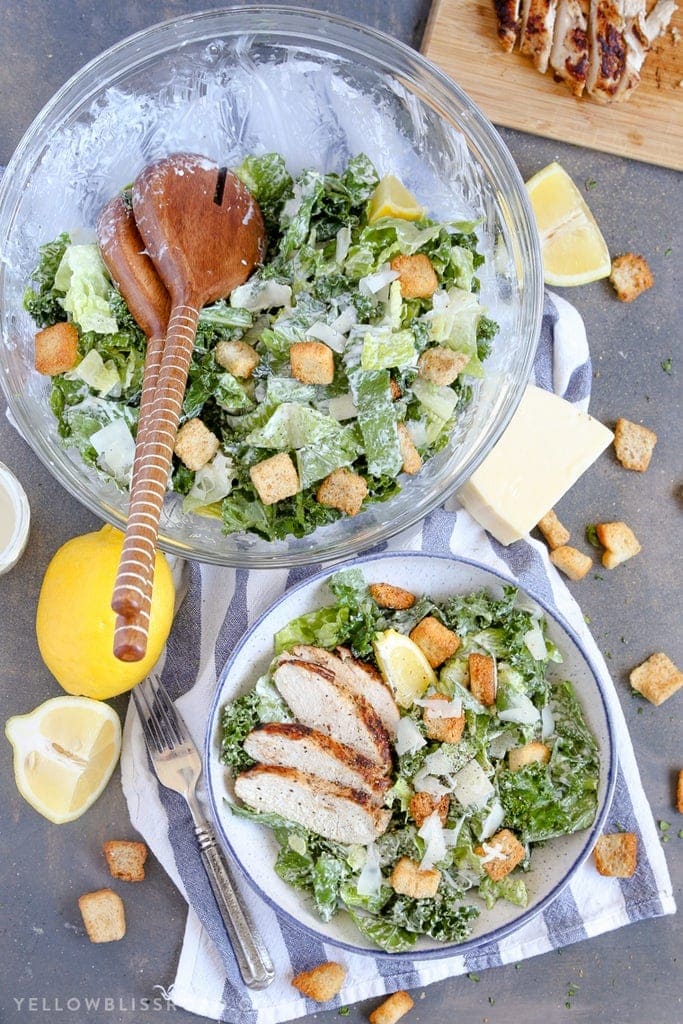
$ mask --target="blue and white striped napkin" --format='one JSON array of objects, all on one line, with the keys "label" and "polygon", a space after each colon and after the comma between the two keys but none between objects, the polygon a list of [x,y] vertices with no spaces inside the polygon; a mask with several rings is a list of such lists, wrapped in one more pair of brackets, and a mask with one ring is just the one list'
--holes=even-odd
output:
[{"label": "blue and white striped napkin", "polygon": [[[545,545],[525,539],[504,549],[452,500],[428,516],[420,527],[384,545],[387,550],[419,550],[439,554],[464,554],[520,581],[557,609],[580,636],[594,664],[598,666],[615,725],[619,765],[615,797],[606,828],[624,827],[639,834],[639,864],[635,876],[629,879],[599,877],[590,858],[576,874],[572,882],[548,908],[517,931],[466,956],[453,955],[427,961],[358,955],[325,943],[280,917],[244,884],[258,924],[275,961],[277,978],[269,989],[251,992],[241,981],[195,845],[189,814],[181,798],[160,786],[151,772],[137,716],[131,709],[126,720],[121,777],[132,821],[187,900],[189,911],[179,965],[170,994],[175,1004],[202,1016],[235,1024],[278,1024],[321,1008],[300,995],[289,983],[293,975],[331,958],[347,965],[347,981],[332,1007],[403,989],[414,989],[439,980],[536,955],[644,918],[676,912],[671,884],[652,814],[643,791],[629,735],[612,680],[580,610],[547,557]],[[201,749],[209,709],[217,678],[231,651],[253,621],[290,586],[319,570],[319,565],[293,570],[248,571],[185,563],[186,595],[177,615],[161,675]],[[534,381],[586,409],[590,392],[591,368],[584,324],[575,309],[559,297],[547,295]]]}]

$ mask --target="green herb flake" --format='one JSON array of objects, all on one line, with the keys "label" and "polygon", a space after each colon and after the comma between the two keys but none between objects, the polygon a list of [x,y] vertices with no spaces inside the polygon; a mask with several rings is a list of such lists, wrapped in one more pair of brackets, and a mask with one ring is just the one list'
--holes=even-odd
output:
[{"label": "green herb flake", "polygon": [[670,375],[672,374],[672,357],[667,358],[660,363],[662,370],[666,373]]},{"label": "green herb flake", "polygon": [[671,827],[671,823],[665,820],[661,820],[659,823],[659,827],[662,832],[665,832],[669,831]]},{"label": "green herb flake", "polygon": [[594,547],[599,548],[602,546],[598,538],[596,526],[595,524],[588,524],[585,528],[585,540]]},{"label": "green herb flake", "polygon": [[677,834],[678,838],[683,839],[683,829],[680,829]]},{"label": "green herb flake", "polygon": [[597,182],[594,178],[590,177],[585,180],[585,186],[586,190],[590,191],[594,190],[597,186]]},{"label": "green herb flake", "polygon": [[670,247],[666,247],[668,248],[664,250],[663,255],[666,257],[672,254],[674,248]]},{"label": "green herb flake", "polygon": [[350,1008],[346,1006],[344,1006],[339,1008],[338,1013],[339,1016],[349,1016],[350,1012]]},{"label": "green herb flake", "polygon": [[470,980],[477,983],[481,980],[478,974],[470,972],[467,976],[469,980]]}]

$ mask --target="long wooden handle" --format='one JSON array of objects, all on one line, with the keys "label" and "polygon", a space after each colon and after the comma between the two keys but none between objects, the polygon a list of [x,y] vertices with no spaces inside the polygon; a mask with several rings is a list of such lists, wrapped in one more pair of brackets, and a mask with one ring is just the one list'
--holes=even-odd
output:
[{"label": "long wooden handle", "polygon": [[[199,315],[197,306],[180,304],[173,307],[169,322],[154,399],[150,411],[150,423],[140,459],[139,474],[132,487],[127,528],[112,600],[112,609],[129,620],[142,610],[152,588],[159,521],[166,490]],[[143,621],[139,626],[145,637],[147,624]]]}]

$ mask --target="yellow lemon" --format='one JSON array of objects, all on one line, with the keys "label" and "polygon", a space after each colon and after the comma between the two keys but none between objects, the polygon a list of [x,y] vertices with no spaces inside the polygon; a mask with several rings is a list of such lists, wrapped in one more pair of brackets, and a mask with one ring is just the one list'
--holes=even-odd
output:
[{"label": "yellow lemon", "polygon": [[369,201],[368,210],[368,220],[370,224],[383,217],[391,217],[414,221],[422,218],[426,211],[424,207],[420,205],[414,195],[393,174],[387,174],[381,179]]},{"label": "yellow lemon", "polygon": [[397,703],[404,708],[410,707],[416,698],[420,697],[430,685],[435,685],[437,681],[436,675],[419,646],[407,636],[393,629],[378,633],[373,643],[374,653],[383,678],[393,689]]},{"label": "yellow lemon", "polygon": [[109,705],[83,697],[62,696],[46,701],[29,714],[10,718],[6,723],[5,732],[14,750],[14,771],[16,784],[23,797],[42,815],[56,824],[71,821],[80,816],[100,795],[114,770],[121,750],[121,728],[118,716]]},{"label": "yellow lemon", "polygon": [[171,628],[174,606],[174,586],[171,571],[165,556],[159,551],[156,557],[147,653],[141,661],[125,663],[113,656],[113,642],[116,616],[110,604],[123,542],[123,533],[106,524],[101,530],[73,538],[58,550],[48,566],[41,589],[37,609],[36,630],[39,649],[45,663],[66,692],[103,700],[129,690],[146,676],[158,660]]},{"label": "yellow lemon", "polygon": [[611,268],[609,250],[592,214],[576,185],[559,163],[553,162],[534,175],[526,184],[540,237],[545,283],[555,286],[568,287],[587,283],[609,276]]}]

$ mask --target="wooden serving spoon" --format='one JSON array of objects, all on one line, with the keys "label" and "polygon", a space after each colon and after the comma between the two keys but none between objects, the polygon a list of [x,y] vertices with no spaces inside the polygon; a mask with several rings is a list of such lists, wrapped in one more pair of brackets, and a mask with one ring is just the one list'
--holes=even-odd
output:
[{"label": "wooden serving spoon", "polygon": [[256,201],[235,175],[199,155],[178,153],[160,160],[141,171],[133,186],[133,208],[136,224],[158,273],[170,295],[172,305],[148,431],[140,460],[140,472],[132,487],[126,535],[112,601],[113,609],[128,618],[140,611],[152,580],[159,519],[166,489],[199,314],[200,307],[225,296],[246,280],[265,253],[266,237],[262,216]]},{"label": "wooden serving spoon", "polygon": [[[171,305],[168,293],[145,249],[144,243],[137,228],[131,205],[120,194],[105,205],[97,222],[97,235],[102,257],[112,279],[119,289],[133,317],[147,338],[147,346],[138,420],[137,439],[131,487],[133,489],[141,471],[141,455],[149,432],[150,414],[154,399]],[[151,580],[142,597],[140,609],[129,618],[117,616],[114,638],[114,653],[117,658],[127,662],[142,660],[146,651],[152,593]]]}]

